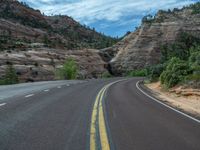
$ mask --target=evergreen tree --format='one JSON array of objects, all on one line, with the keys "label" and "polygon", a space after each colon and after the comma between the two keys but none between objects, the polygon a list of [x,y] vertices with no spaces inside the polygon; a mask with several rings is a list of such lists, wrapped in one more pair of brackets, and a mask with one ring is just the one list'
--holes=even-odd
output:
[{"label": "evergreen tree", "polygon": [[14,68],[13,69],[13,65],[9,64],[6,70],[5,80],[5,84],[15,84],[19,82],[18,77]]}]

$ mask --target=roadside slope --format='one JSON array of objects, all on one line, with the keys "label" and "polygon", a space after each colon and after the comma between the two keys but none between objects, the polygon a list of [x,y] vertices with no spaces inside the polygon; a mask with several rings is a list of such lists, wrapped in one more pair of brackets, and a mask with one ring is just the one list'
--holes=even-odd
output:
[{"label": "roadside slope", "polygon": [[187,113],[197,117],[200,118],[200,90],[198,89],[179,89],[182,87],[172,89],[168,91],[162,89],[159,83],[153,83],[144,85],[151,91],[153,95],[162,101],[163,101],[176,108],[184,111]]}]

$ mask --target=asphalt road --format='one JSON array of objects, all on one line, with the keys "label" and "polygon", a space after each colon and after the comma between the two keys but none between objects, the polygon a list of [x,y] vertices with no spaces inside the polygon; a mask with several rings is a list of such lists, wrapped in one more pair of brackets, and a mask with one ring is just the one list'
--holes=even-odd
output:
[{"label": "asphalt road", "polygon": [[[50,86],[40,87],[46,85],[45,83],[33,87],[38,90],[30,90],[25,93],[23,92],[11,97],[3,98],[0,102],[0,150],[82,150],[97,149],[136,150],[200,150],[200,123],[170,109],[160,104],[143,94],[136,86],[137,81],[141,78],[134,78],[116,82],[122,79],[95,80],[84,82],[75,81],[67,84],[64,82]],[[31,89],[32,85],[27,85],[24,89]],[[18,90],[15,87],[13,91]],[[1,86],[0,89],[1,94]]]},{"label": "asphalt road", "polygon": [[88,81],[71,80],[60,80],[58,81],[48,81],[38,82],[26,83],[11,85],[6,85],[0,86],[0,102],[6,98],[9,98],[17,96],[24,95],[28,93],[31,93],[54,87],[59,86],[70,84],[73,84],[86,82]]}]

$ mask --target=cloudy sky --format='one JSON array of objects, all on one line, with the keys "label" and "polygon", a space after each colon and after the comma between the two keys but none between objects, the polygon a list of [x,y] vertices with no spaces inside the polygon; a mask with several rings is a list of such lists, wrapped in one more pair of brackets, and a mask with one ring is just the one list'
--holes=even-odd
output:
[{"label": "cloudy sky", "polygon": [[139,26],[141,22],[141,18],[145,15],[150,14],[154,14],[160,9],[170,9],[175,7],[180,8],[185,5],[188,5],[195,2],[200,1],[200,0],[19,0],[25,2],[32,7],[40,10],[47,15],[59,14],[71,16],[82,24],[85,24],[91,27],[95,27],[97,31],[105,33],[107,35],[115,36],[120,36],[124,35],[128,31],[134,31],[135,27]]}]

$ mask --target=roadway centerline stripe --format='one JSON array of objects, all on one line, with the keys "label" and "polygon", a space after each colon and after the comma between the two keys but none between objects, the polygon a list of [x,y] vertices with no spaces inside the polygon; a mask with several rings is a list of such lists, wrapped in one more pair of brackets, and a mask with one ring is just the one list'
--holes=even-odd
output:
[{"label": "roadway centerline stripe", "polygon": [[139,87],[139,83],[142,81],[138,81],[136,84],[137,89],[138,89],[145,95],[156,102],[174,111],[192,120],[198,122],[196,123],[200,123],[200,120],[197,119],[189,115],[174,108],[168,105],[153,97],[149,95],[145,92]]},{"label": "roadway centerline stripe", "polygon": [[34,96],[34,94],[30,94],[25,96],[26,98]]},{"label": "roadway centerline stripe", "polygon": [[102,103],[103,97],[105,92],[109,86],[107,86],[103,91],[101,94],[100,102],[101,101],[99,104],[99,131],[100,135],[101,145],[102,150],[110,150],[110,147],[107,133],[106,129],[105,120],[104,116]]},{"label": "roadway centerline stripe", "polygon": [[0,103],[0,106],[2,106],[6,105],[6,103],[2,103],[1,105]]},{"label": "roadway centerline stripe", "polygon": [[97,97],[96,97],[92,112],[91,122],[90,133],[90,150],[96,150],[100,148],[103,150],[110,150],[110,146],[108,137],[107,132],[107,131],[104,114],[103,104],[103,100],[106,90],[112,85],[121,81],[127,80],[128,79],[123,79],[111,83],[104,86],[97,95]]},{"label": "roadway centerline stripe", "polygon": [[102,88],[98,94],[96,98],[95,103],[93,107],[91,122],[90,135],[90,149],[92,150],[96,150],[97,148],[96,144],[97,144],[96,138],[98,130],[97,132],[96,129],[97,117],[98,107],[99,99],[102,92],[104,88]]}]

